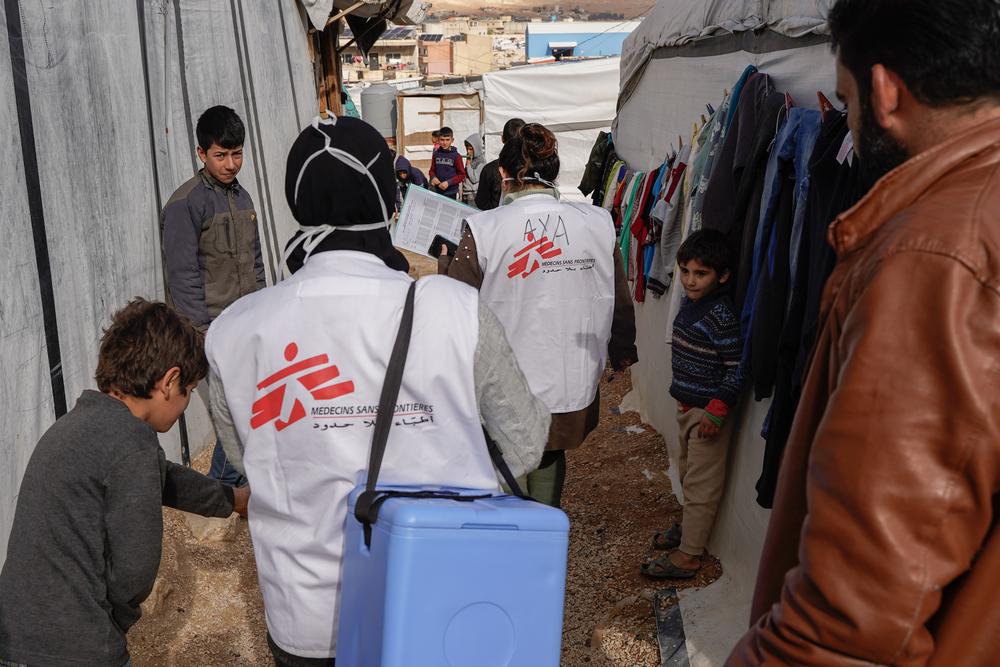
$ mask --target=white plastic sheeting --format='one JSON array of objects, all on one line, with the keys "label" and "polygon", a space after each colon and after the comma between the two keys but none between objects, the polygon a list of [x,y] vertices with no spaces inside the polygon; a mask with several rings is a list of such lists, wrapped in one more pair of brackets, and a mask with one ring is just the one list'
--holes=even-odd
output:
[{"label": "white plastic sheeting", "polygon": [[823,91],[831,100],[835,99],[835,76],[834,61],[828,42],[812,46],[762,54],[738,52],[715,56],[673,57],[655,57],[651,59],[632,96],[619,111],[615,123],[615,147],[618,153],[632,168],[644,171],[662,164],[671,144],[676,145],[680,134],[687,143],[692,133],[693,123],[708,114],[706,104],[720,104],[725,90],[731,90],[746,65],[753,64],[771,76],[778,90],[790,92],[797,105],[815,108],[817,104],[817,91]]},{"label": "white plastic sheeting", "polygon": [[399,121],[397,127],[397,148],[400,154],[408,159],[412,165],[427,175],[431,166],[434,147],[431,133],[445,127],[453,129],[455,139],[454,147],[465,156],[464,140],[473,133],[481,133],[483,121],[483,102],[481,90],[469,85],[454,85],[435,88],[426,88],[403,91],[397,94],[397,111]]},{"label": "white plastic sheeting", "polygon": [[[255,198],[266,265],[274,265],[294,226],[283,197],[284,165],[289,145],[318,108],[303,18],[295,0],[245,4],[234,0],[91,0],[86,3],[21,3],[5,0],[0,31],[0,85],[15,91],[0,108],[0,123],[5,159],[0,166],[0,209],[6,237],[0,256],[0,354],[4,368],[0,388],[0,561],[4,556],[20,478],[36,441],[56,417],[53,390],[63,385],[69,409],[83,389],[93,387],[99,337],[111,314],[133,297],[163,298],[158,222],[159,206],[196,171],[193,130],[197,116],[207,107],[222,103],[235,108],[247,124],[246,156],[240,180]],[[193,451],[211,441],[210,425],[200,400],[188,411],[188,428]],[[162,440],[170,458],[180,458],[177,428]]]},{"label": "white plastic sheeting", "polygon": [[489,161],[499,156],[503,126],[510,118],[519,117],[528,122],[538,122],[552,130],[557,138],[561,167],[558,183],[562,196],[569,200],[586,201],[578,189],[591,150],[600,132],[609,130],[614,117],[619,83],[619,57],[521,67],[484,75],[486,118],[486,156]]},{"label": "white plastic sheeting", "polygon": [[[797,105],[816,108],[818,90],[834,100],[835,63],[827,43],[802,46],[808,40],[784,40],[787,49],[763,53],[740,51],[708,56],[673,48],[696,36],[741,26],[768,25],[799,37],[825,29],[816,17],[827,13],[823,2],[770,2],[769,12],[758,2],[663,1],[634,34],[623,55],[621,86],[633,88],[616,117],[614,136],[616,151],[633,168],[644,172],[659,166],[680,135],[688,143],[694,122],[707,112],[705,104],[717,105],[750,63],[772,76],[777,89],[790,92]],[[762,467],[764,442],[759,433],[769,404],[746,400],[738,414],[739,423],[731,445],[727,485],[708,549],[722,560],[724,576],[706,589],[689,591],[680,599],[691,667],[721,667],[733,646],[747,628],[750,603],[769,513],[756,504],[754,486]],[[676,404],[668,393],[671,375],[670,347],[663,342],[668,323],[667,298],[636,304],[637,331],[640,363],[632,368],[634,396],[642,418],[664,435],[672,461],[678,456]],[[630,82],[626,63],[635,63],[644,58],[642,77]],[[670,472],[678,497],[682,497],[673,465]]]}]

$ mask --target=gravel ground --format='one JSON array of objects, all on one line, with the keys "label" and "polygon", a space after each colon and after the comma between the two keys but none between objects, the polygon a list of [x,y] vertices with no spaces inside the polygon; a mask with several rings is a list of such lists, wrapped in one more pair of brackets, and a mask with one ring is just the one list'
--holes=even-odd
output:
[{"label": "gravel ground", "polygon": [[[247,522],[235,516],[227,520],[202,518],[164,508],[164,542],[160,572],[152,595],[143,605],[143,617],[128,634],[130,654],[136,667],[153,666],[189,667],[196,665],[243,666],[272,664],[266,642],[263,609]],[[194,467],[203,472],[208,470],[211,458],[210,448],[195,459]]]},{"label": "gravel ground", "polygon": [[[653,532],[680,520],[680,508],[670,489],[664,441],[652,428],[642,424],[636,413],[617,414],[617,408],[630,388],[629,374],[618,374],[612,382],[602,382],[602,422],[582,447],[568,453],[568,474],[562,502],[571,522],[563,640],[562,666],[658,667],[659,659],[651,600],[660,585],[640,575],[639,566],[652,552],[648,543]],[[163,558],[154,594],[143,604],[144,616],[128,635],[130,650],[136,667],[173,667],[271,664],[266,642],[263,609],[246,521],[235,517],[228,520],[209,520],[164,508],[164,537]],[[707,585],[722,573],[717,561],[709,557],[697,578],[678,584],[678,588]],[[411,257],[416,274],[433,271],[432,262]],[[204,472],[209,467],[210,450],[196,458],[195,467]]]},{"label": "gravel ground", "polygon": [[601,385],[602,413],[601,423],[580,449],[569,452],[567,480],[562,503],[571,520],[571,529],[562,664],[566,667],[585,665],[624,667],[659,667],[655,622],[652,613],[652,598],[657,589],[676,584],[677,589],[709,584],[722,574],[718,560],[709,557],[696,579],[681,582],[654,582],[639,574],[639,565],[650,555],[660,555],[649,547],[652,534],[680,520],[681,508],[673,494],[666,472],[667,458],[663,438],[649,426],[643,424],[636,413],[614,414],[631,385],[627,373]]}]

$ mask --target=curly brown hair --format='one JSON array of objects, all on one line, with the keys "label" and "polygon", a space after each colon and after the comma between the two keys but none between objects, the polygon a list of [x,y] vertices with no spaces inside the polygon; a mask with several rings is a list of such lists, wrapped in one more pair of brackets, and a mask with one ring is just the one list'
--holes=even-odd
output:
[{"label": "curly brown hair", "polygon": [[499,164],[515,182],[518,187],[522,187],[530,181],[537,182],[539,178],[551,182],[555,181],[559,174],[560,166],[557,141],[553,133],[541,124],[530,123],[523,126],[515,137],[505,143],[499,157]]},{"label": "curly brown hair", "polygon": [[111,325],[103,331],[95,379],[100,390],[105,393],[113,391],[138,398],[150,398],[156,383],[173,367],[179,367],[182,393],[189,386],[204,378],[208,372],[208,363],[205,356],[203,336],[190,321],[162,302],[151,302],[141,298],[136,298],[113,315]]}]

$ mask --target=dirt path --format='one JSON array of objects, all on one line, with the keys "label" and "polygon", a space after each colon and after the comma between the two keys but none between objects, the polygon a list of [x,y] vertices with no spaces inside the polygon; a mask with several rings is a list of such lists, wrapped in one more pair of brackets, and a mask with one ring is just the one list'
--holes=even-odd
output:
[{"label": "dirt path", "polygon": [[[650,554],[649,539],[653,532],[679,520],[680,510],[666,474],[667,461],[663,439],[650,427],[642,425],[636,413],[616,414],[630,384],[627,373],[601,385],[602,421],[581,448],[568,454],[568,475],[562,503],[572,523],[565,607],[562,666],[571,667],[586,665],[625,667],[658,667],[659,659],[650,600],[659,586],[639,575],[639,564]],[[201,519],[165,508],[163,561],[154,594],[144,605],[144,617],[129,634],[130,650],[136,667],[173,667],[272,664],[266,644],[263,609],[246,521],[235,518],[226,521]],[[720,576],[719,564],[711,559],[697,579],[679,587],[702,585]],[[194,463],[199,470],[207,470],[211,452],[203,452]],[[415,262],[422,273],[431,270],[430,262]]]}]

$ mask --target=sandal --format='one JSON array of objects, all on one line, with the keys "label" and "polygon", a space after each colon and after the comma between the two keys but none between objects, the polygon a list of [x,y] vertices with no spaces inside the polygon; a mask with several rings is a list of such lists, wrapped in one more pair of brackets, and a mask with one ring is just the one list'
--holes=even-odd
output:
[{"label": "sandal", "polygon": [[674,523],[672,527],[665,531],[661,531],[654,533],[652,540],[652,548],[660,550],[665,550],[674,549],[680,546],[681,540],[681,525]]},{"label": "sandal", "polygon": [[669,557],[665,556],[659,559],[650,560],[643,564],[640,568],[641,573],[648,577],[656,579],[689,579],[694,577],[700,568],[690,569],[682,568],[675,565],[669,561]]}]

